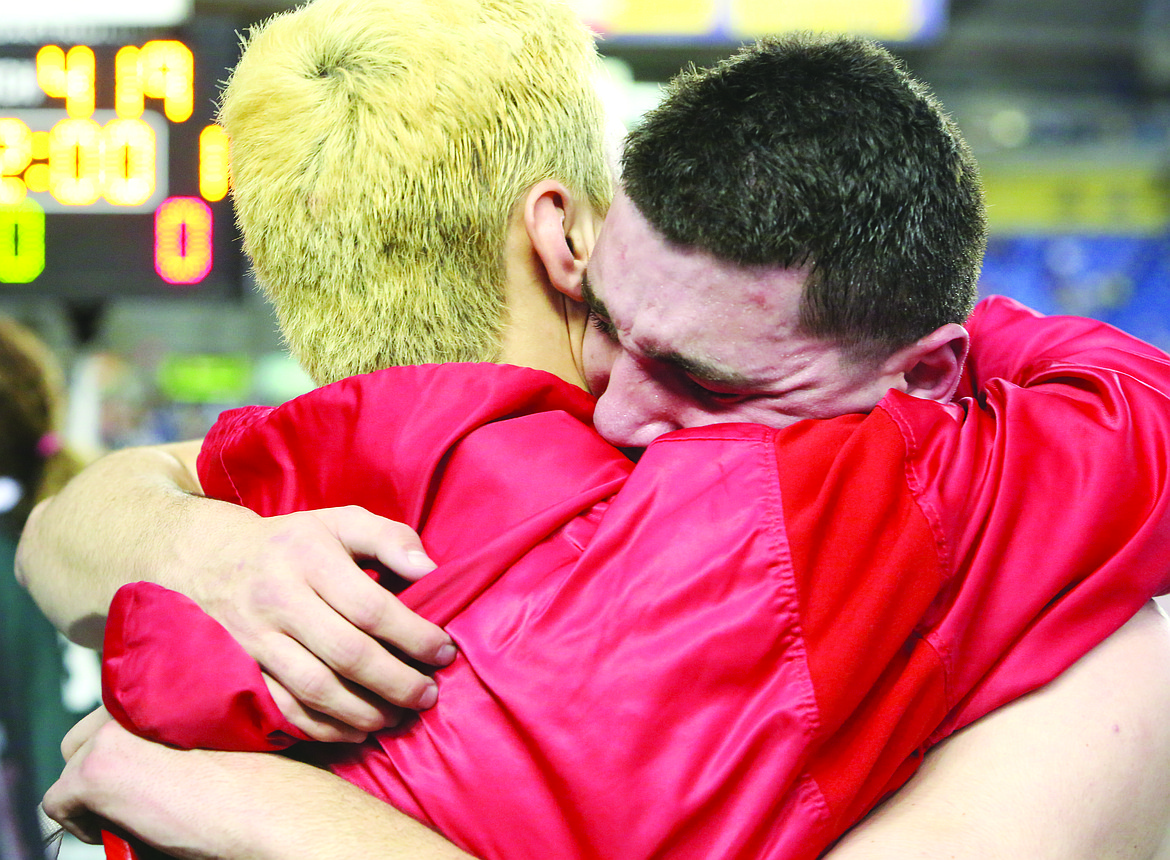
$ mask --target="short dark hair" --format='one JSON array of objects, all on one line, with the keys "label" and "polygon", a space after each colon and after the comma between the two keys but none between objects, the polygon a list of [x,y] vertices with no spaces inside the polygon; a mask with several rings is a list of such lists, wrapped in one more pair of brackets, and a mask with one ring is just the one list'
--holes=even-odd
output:
[{"label": "short dark hair", "polygon": [[972,308],[987,234],[978,168],[964,140],[937,100],[885,48],[858,38],[793,34],[753,44],[708,70],[684,72],[673,81],[663,102],[629,135],[623,157],[623,189],[644,217],[670,242],[703,249],[721,259],[748,266],[810,267],[801,307],[801,325],[808,334],[833,339],[861,356],[882,357],[949,322],[964,322]]}]

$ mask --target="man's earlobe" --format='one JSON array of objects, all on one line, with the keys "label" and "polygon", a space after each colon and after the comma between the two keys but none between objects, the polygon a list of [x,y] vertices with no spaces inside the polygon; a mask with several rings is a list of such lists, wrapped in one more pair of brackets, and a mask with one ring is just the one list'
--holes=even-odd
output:
[{"label": "man's earlobe", "polygon": [[579,203],[563,185],[553,180],[544,180],[531,187],[525,199],[524,222],[533,251],[550,284],[558,291],[576,300],[581,301],[581,279],[596,236],[597,222],[588,204]]},{"label": "man's earlobe", "polygon": [[943,326],[911,345],[895,353],[886,363],[888,370],[902,373],[905,381],[905,392],[912,396],[943,403],[949,402],[953,397],[960,380],[969,344],[969,334],[961,325],[951,323]]}]

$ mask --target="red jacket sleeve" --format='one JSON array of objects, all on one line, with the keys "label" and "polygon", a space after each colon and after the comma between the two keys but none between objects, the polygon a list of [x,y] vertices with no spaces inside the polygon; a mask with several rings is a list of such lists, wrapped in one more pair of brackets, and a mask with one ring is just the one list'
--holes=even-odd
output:
[{"label": "red jacket sleeve", "polygon": [[1170,475],[1170,360],[1160,351],[1105,324],[1081,318],[1041,316],[1006,298],[983,301],[970,321],[974,347],[964,397],[948,408],[929,409],[905,396],[890,396],[882,406],[900,426],[908,446],[907,476],[937,534],[946,569],[952,578],[929,637],[947,666],[956,706],[935,737],[943,736],[1024,693],[1050,681],[1128,620],[1147,599],[1170,588],[1170,518],[1164,488]]},{"label": "red jacket sleeve", "polygon": [[827,739],[810,767],[839,827],[847,826],[912,773],[927,748],[951,732],[1057,676],[1126,621],[1147,600],[1170,585],[1170,523],[1163,492],[1170,454],[1170,363],[1161,352],[1098,321],[1043,317],[1006,298],[982,302],[970,321],[973,347],[958,400],[946,406],[893,392],[869,415],[795,424],[777,435],[786,524],[800,596],[808,662]]}]

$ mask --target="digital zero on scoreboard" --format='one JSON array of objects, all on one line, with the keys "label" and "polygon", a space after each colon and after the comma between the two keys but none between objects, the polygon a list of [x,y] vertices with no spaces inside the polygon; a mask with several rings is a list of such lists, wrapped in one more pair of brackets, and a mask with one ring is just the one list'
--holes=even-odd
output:
[{"label": "digital zero on scoreboard", "polygon": [[127,28],[94,31],[92,43],[64,40],[0,46],[0,296],[9,291],[81,298],[150,293],[235,293],[240,283],[240,256],[228,201],[228,142],[222,129],[213,122],[217,83],[235,59],[236,39],[230,25],[206,25],[166,33]]}]

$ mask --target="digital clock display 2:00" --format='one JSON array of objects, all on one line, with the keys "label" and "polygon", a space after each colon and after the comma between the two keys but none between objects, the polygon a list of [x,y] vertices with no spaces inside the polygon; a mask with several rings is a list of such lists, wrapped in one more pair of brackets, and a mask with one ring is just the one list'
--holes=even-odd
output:
[{"label": "digital clock display 2:00", "polygon": [[[40,45],[33,58],[40,105],[8,109],[0,106],[0,285],[40,286],[50,292],[152,291],[151,281],[161,287],[199,285],[217,268],[217,280],[238,281],[239,267],[228,205],[228,146],[225,133],[209,119],[214,106],[214,85],[200,87],[196,54],[179,39],[150,39],[137,46]],[[220,78],[232,57],[221,49],[211,74]],[[231,29],[218,29],[223,38],[233,40]]]}]

